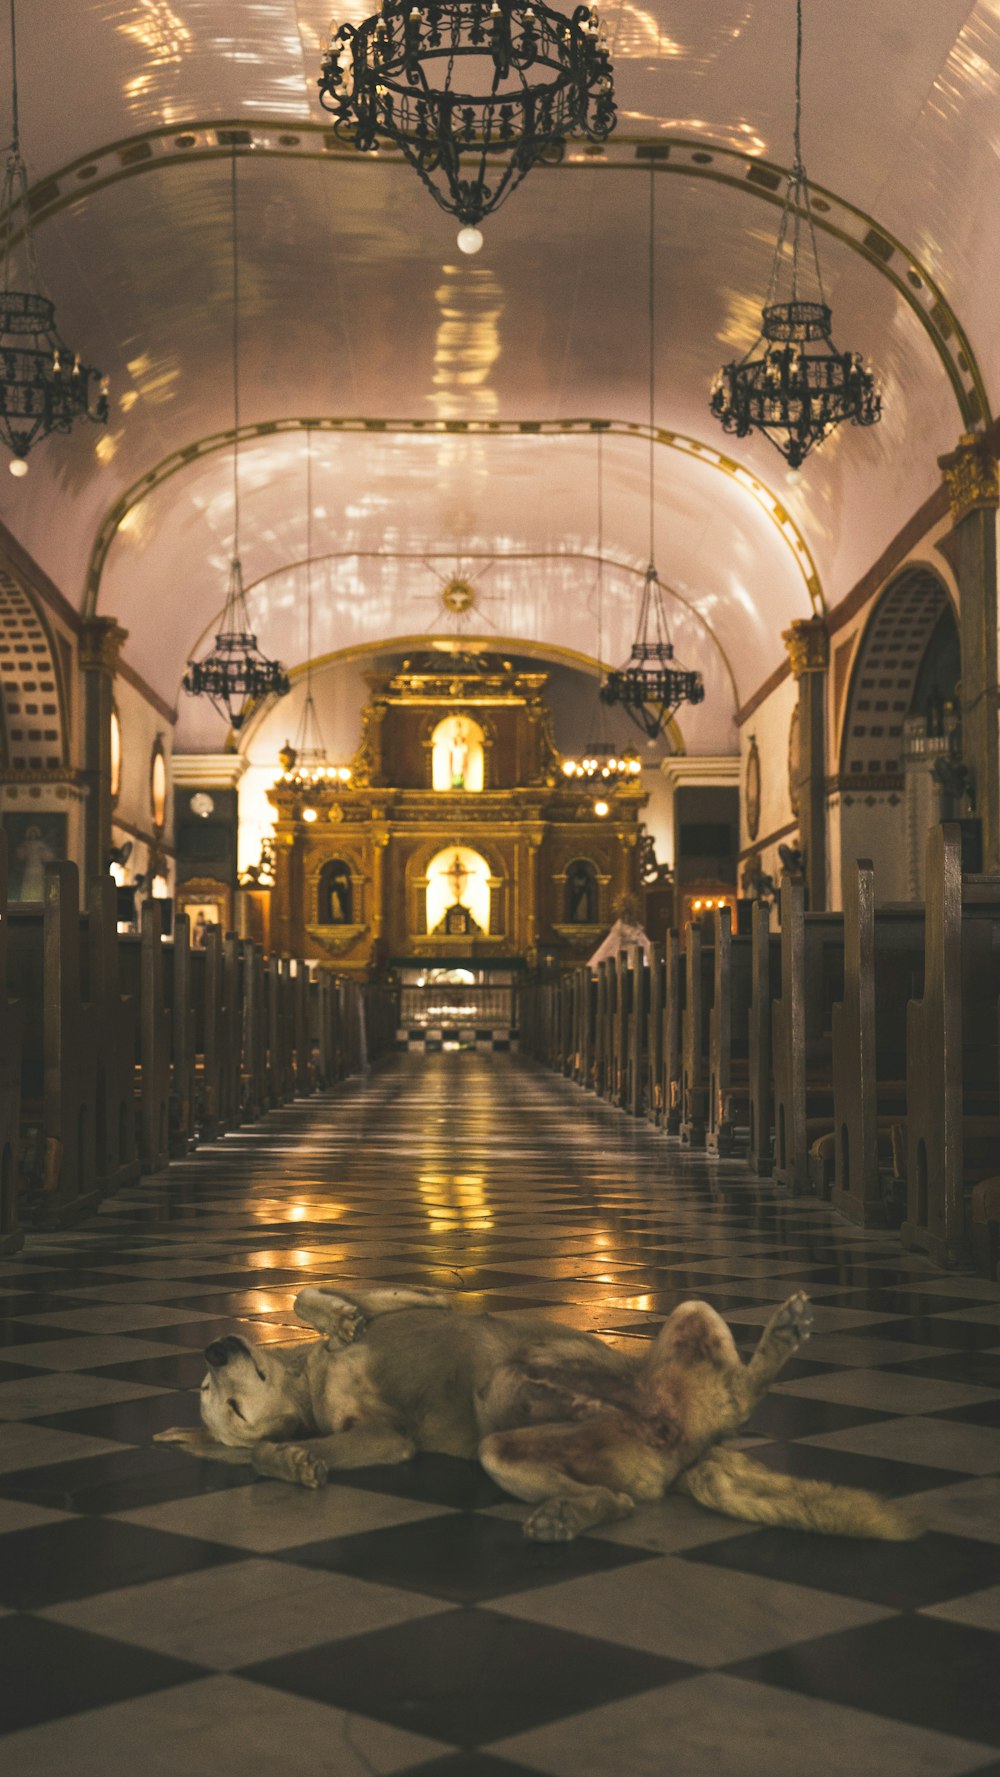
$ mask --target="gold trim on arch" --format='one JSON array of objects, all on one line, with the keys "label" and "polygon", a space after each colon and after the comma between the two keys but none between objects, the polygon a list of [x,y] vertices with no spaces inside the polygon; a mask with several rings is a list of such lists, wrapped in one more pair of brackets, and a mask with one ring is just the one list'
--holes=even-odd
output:
[{"label": "gold trim on arch", "polygon": [[[534,659],[564,663],[592,673],[609,671],[611,666],[577,650],[553,643],[548,644],[494,635],[448,637],[421,632],[372,642],[352,644],[317,657],[311,663],[313,673],[360,658],[429,646],[439,647],[443,653],[484,649],[492,653],[514,653]],[[235,751],[245,752],[257,728],[277,702],[273,698],[252,713],[238,737],[231,729],[226,743]],[[666,730],[675,756],[686,756],[686,747],[681,730],[675,718],[671,718]],[[309,663],[303,662],[288,670],[292,682],[304,677]]]},{"label": "gold trim on arch", "polygon": [[[344,145],[330,128],[317,122],[243,118],[160,127],[118,140],[77,158],[30,188],[28,199],[33,228],[96,192],[146,172],[230,156],[234,150],[277,158],[406,167],[399,154],[389,150],[363,155]],[[969,338],[939,285],[922,261],[870,214],[847,202],[828,188],[810,184],[815,225],[856,252],[889,281],[921,323],[948,375],[966,431],[988,424],[991,416],[984,380]],[[559,172],[636,170],[636,165],[654,161],[658,172],[675,173],[727,185],[777,207],[783,203],[788,171],[780,164],[732,147],[667,135],[649,137],[618,134],[607,145],[572,148],[559,165],[537,170],[540,178]]]},{"label": "gold trim on arch", "polygon": [[[260,422],[239,427],[238,442],[244,444],[260,438],[306,431],[310,433],[396,435],[473,435],[478,437],[579,436],[596,431],[648,441],[651,433],[647,424],[597,419],[538,421],[482,421],[399,419],[376,420],[352,417],[322,419],[313,417]],[[667,428],[656,427],[653,434],[656,444],[674,450],[734,480],[766,514],[793,555],[815,615],[826,613],[827,607],[819,572],[808,544],[790,512],[760,477],[715,446]],[[101,576],[115,535],[129,514],[152,491],[188,467],[220,451],[231,449],[237,436],[232,428],[208,435],[168,455],[131,486],[107,512],[97,532],[88,567],[83,600],[83,615],[94,615],[98,608]]]}]

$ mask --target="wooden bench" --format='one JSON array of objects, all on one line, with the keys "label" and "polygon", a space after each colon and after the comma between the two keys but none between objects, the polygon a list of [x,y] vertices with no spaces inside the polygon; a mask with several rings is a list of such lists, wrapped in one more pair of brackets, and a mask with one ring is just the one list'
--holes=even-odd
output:
[{"label": "wooden bench", "polygon": [[666,936],[664,951],[662,1031],[661,1049],[662,1057],[662,1105],[661,1126],[670,1135],[679,1134],[682,1111],[682,1026],[685,992],[685,969],[680,950],[679,935],[676,930],[669,930]]},{"label": "wooden bench", "polygon": [[733,933],[731,909],[723,908],[714,910],[714,967],[712,1001],[709,1022],[709,1082],[706,1151],[718,1157],[732,1157],[741,1141],[749,1145],[750,1129],[749,1033],[753,972],[753,936]]},{"label": "wooden bench", "polygon": [[930,829],[927,848],[924,994],[907,1008],[906,1122],[905,1127],[907,1214],[901,1231],[904,1247],[927,1253],[939,1265],[950,1269],[968,1264],[971,1251],[968,1196],[974,1186],[1000,1173],[1000,1065],[998,1061],[998,1001],[1000,997],[1000,879],[961,876],[961,828],[950,822]]},{"label": "wooden bench", "polygon": [[23,1202],[25,1216],[42,1227],[60,1226],[93,1212],[98,1202],[96,1131],[97,1083],[96,1015],[93,1006],[84,1000],[81,985],[81,936],[78,871],[74,863],[60,862],[45,865],[43,905],[23,904],[8,908],[8,984],[20,1004],[22,1036],[21,1097],[20,1125],[26,1190]]},{"label": "wooden bench", "polygon": [[21,1008],[8,994],[7,843],[6,836],[0,829],[0,1253],[10,1253],[20,1249],[24,1238],[18,1211],[18,1166],[22,1055]]},{"label": "wooden bench", "polygon": [[641,946],[631,944],[628,948],[628,964],[630,980],[629,997],[629,1016],[626,1047],[626,1076],[625,1105],[630,1114],[636,1117],[642,1116],[645,1110],[648,1080],[648,1062],[650,983],[646,956]]},{"label": "wooden bench", "polygon": [[172,939],[168,952],[165,979],[171,1030],[169,1109],[169,1154],[172,1159],[183,1159],[195,1145],[197,1058],[196,980],[188,915],[181,913],[174,916]]},{"label": "wooden bench", "polygon": [[772,1005],[781,990],[781,935],[770,931],[771,907],[765,900],[753,902],[751,917],[751,978],[748,1023],[749,1146],[747,1160],[749,1170],[760,1178],[771,1177],[774,1161],[773,1073],[772,1052]]},{"label": "wooden bench", "polygon": [[140,1160],[137,1138],[135,1091],[135,1031],[136,1009],[133,998],[123,994],[120,973],[122,948],[117,929],[117,886],[109,875],[91,883],[89,910],[82,923],[84,940],[81,952],[83,998],[93,1005],[96,1031],[97,1085],[95,1111],[96,1183],[101,1195],[108,1195],[139,1176]]},{"label": "wooden bench", "polygon": [[709,1029],[715,952],[705,941],[705,931],[700,919],[690,921],[687,926],[684,965],[685,985],[681,1040],[682,1054],[681,1114],[679,1132],[682,1143],[694,1147],[705,1147],[708,1115],[709,1075]]},{"label": "wooden bench", "polygon": [[832,1059],[834,1116],[831,1203],[848,1220],[862,1226],[884,1226],[892,1219],[887,1182],[892,1170],[892,1126],[906,1116],[906,1006],[924,973],[924,915],[922,906],[875,908],[875,869],[863,858],[846,878],[844,914],[844,995],[832,1008]]},{"label": "wooden bench", "polygon": [[810,1189],[809,1145],[816,1134],[833,1127],[832,1078],[832,1004],[843,995],[843,915],[835,913],[804,913],[804,886],[785,877],[781,891],[781,984],[779,997],[772,1001],[772,1054],[774,1089],[775,1154],[773,1176],[777,1184],[796,1193]]}]

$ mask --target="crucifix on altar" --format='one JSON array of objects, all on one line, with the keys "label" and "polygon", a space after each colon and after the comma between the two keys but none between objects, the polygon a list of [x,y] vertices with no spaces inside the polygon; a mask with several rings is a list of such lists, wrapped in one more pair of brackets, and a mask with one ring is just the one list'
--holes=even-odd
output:
[{"label": "crucifix on altar", "polygon": [[449,868],[444,874],[451,884],[455,904],[461,903],[463,893],[470,873],[463,865],[459,854],[457,850]]}]

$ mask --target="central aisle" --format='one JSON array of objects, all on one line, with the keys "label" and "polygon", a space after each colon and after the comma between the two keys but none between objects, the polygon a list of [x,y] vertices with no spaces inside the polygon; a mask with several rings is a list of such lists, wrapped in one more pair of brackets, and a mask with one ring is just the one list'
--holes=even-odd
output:
[{"label": "central aisle", "polygon": [[[713,1164],[517,1058],[461,1054],[395,1057],[362,1082],[282,1110],[123,1193],[82,1229],[38,1239],[0,1266],[0,1607],[0,1760],[16,1777],[97,1777],[138,1764],[146,1777],[247,1777],[248,1772],[347,1777],[420,1769],[428,1777],[507,1777],[530,1770],[560,1777],[773,1777],[780,1769],[820,1777],[930,1777],[1000,1770],[997,1681],[1000,1615],[1000,1288],[901,1257],[896,1236],[853,1231],[814,1200],[782,1200],[736,1163]],[[774,1305],[800,1286],[812,1296],[817,1333],[759,1409],[746,1441],[775,1468],[920,1498],[933,1530],[918,1544],[853,1543],[733,1523],[676,1497],[566,1547],[525,1543],[522,1516],[473,1465],[441,1459],[344,1475],[316,1494],[197,1461],[150,1441],[158,1428],[196,1421],[203,1346],[228,1330],[271,1341],[301,1336],[291,1305],[303,1281],[408,1281],[456,1290],[462,1305],[502,1313],[528,1305],[620,1341],[647,1338],[686,1295],[713,1302],[748,1350]]]}]

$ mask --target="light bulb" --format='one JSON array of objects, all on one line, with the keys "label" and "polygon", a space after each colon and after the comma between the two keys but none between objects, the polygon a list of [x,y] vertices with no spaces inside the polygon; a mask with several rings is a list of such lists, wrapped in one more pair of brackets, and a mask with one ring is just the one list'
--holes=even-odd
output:
[{"label": "light bulb", "polygon": [[305,807],[302,812],[303,822],[312,823],[317,820],[317,812],[315,808],[311,807]]},{"label": "light bulb", "polygon": [[465,226],[459,232],[457,238],[457,245],[463,253],[470,256],[479,252],[483,246],[484,238],[480,230],[473,226]]},{"label": "light bulb", "polygon": [[29,467],[27,460],[20,457],[12,457],[8,465],[9,471],[11,475],[17,478],[21,478],[27,475]]},{"label": "light bulb", "polygon": [[609,812],[609,804],[603,800],[599,800],[594,803],[594,814],[600,818],[606,817]]}]

